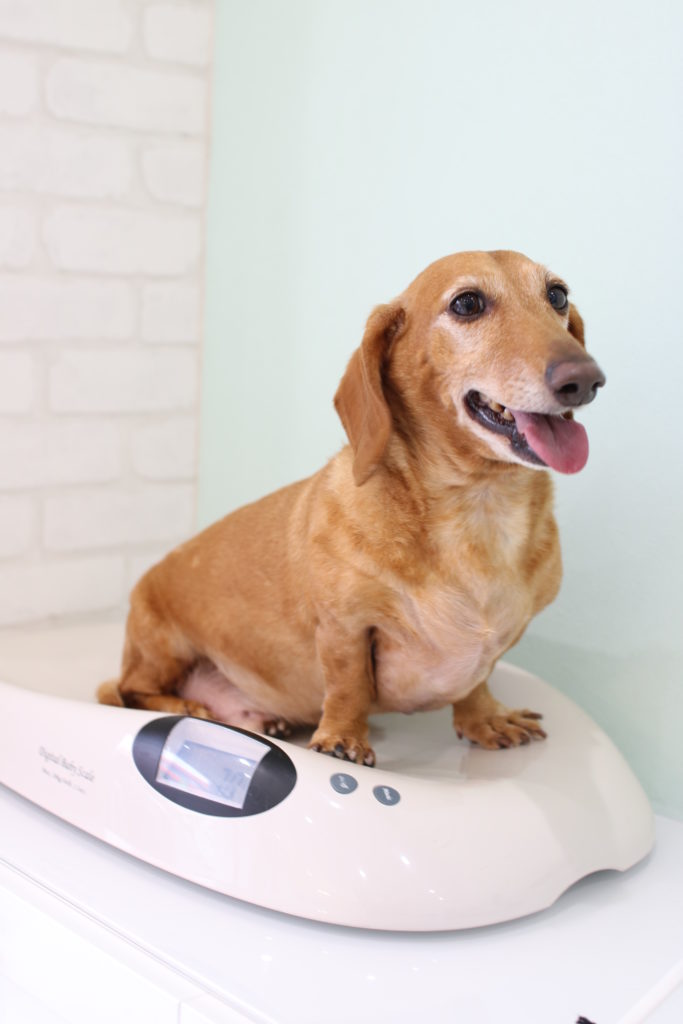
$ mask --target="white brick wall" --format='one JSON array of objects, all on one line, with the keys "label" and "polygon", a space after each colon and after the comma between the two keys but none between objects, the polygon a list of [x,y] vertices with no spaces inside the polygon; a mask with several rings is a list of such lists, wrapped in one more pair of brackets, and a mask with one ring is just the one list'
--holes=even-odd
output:
[{"label": "white brick wall", "polygon": [[[125,199],[132,189],[134,152],[125,139],[105,136],[21,121],[17,122],[0,122],[0,188],[4,190],[27,190],[31,192],[70,197]],[[201,205],[203,194],[197,205]]]},{"label": "white brick wall", "polygon": [[209,9],[196,4],[175,4],[161,3],[149,5],[145,11],[144,28],[146,50],[150,55],[161,60],[174,61],[200,66],[206,65],[210,57],[211,35],[211,18]]},{"label": "white brick wall", "polygon": [[190,206],[201,206],[204,195],[206,172],[205,150],[201,145],[194,143],[188,143],[181,145],[161,145],[146,148],[143,154],[143,169],[145,184],[152,195],[162,201],[183,204]]},{"label": "white brick wall", "polygon": [[0,557],[4,558],[22,555],[28,550],[35,533],[35,526],[37,518],[36,504],[31,498],[22,496],[1,496],[0,501]]},{"label": "white brick wall", "polygon": [[164,284],[150,284],[143,289],[142,308],[142,336],[145,341],[154,342],[194,342],[198,340],[201,332],[201,296],[200,289],[193,285],[184,286]]},{"label": "white brick wall", "polygon": [[38,60],[34,57],[2,50],[0,54],[0,113],[16,117],[25,116],[35,109],[38,101],[39,85]]},{"label": "white brick wall", "polygon": [[20,40],[29,44],[53,44],[60,47],[119,53],[123,53],[129,48],[133,31],[133,10],[118,0],[47,0],[0,0],[0,38]]},{"label": "white brick wall", "polygon": [[[130,339],[134,334],[137,319],[134,282],[86,280],[70,276],[45,274],[38,277],[29,272],[21,275],[0,275],[0,342],[19,342],[43,340],[57,341],[64,340],[93,341]],[[171,291],[175,287],[184,295],[185,285],[169,285]]]},{"label": "white brick wall", "polygon": [[[135,210],[96,209],[78,206],[58,208],[45,219],[43,235],[47,252],[56,268],[74,271],[90,271],[113,274],[181,275],[192,271],[196,266],[200,251],[201,221],[197,218],[152,214]],[[0,255],[2,251],[2,217],[0,211]],[[21,260],[23,253],[14,257]]]},{"label": "white brick wall", "polygon": [[168,419],[150,423],[135,433],[131,450],[133,465],[136,472],[142,477],[154,480],[171,479],[190,479],[194,477],[196,457],[196,422],[193,416],[178,416]]},{"label": "white brick wall", "polygon": [[46,548],[60,551],[121,546],[127,544],[148,544],[166,540],[170,542],[191,532],[194,518],[194,487],[190,484],[164,486],[139,486],[130,491],[95,488],[48,497],[45,502],[43,541]]},{"label": "white brick wall", "polygon": [[31,260],[34,252],[37,220],[35,214],[27,207],[11,206],[0,206],[0,266],[10,268],[19,268],[27,266]]},{"label": "white brick wall", "polygon": [[[124,453],[129,439],[115,418],[105,420],[85,415],[72,420],[46,416],[41,418],[33,417],[21,422],[0,418],[0,476],[4,494],[8,491],[34,490],[44,485],[85,483],[116,482],[124,475]],[[147,426],[146,421],[131,432],[134,441],[139,433],[144,437]]]},{"label": "white brick wall", "polygon": [[37,360],[32,354],[18,351],[12,352],[0,353],[0,413],[28,413],[34,408],[38,386]]},{"label": "white brick wall", "polygon": [[0,626],[93,611],[124,610],[129,588],[144,569],[195,529],[199,365],[203,298],[203,261],[213,0],[0,0]]},{"label": "white brick wall", "polygon": [[33,562],[6,562],[2,568],[2,586],[0,590],[0,624],[22,623],[77,613],[108,610],[123,606],[127,591],[125,558],[123,554],[105,556],[58,558]]},{"label": "white brick wall", "polygon": [[65,58],[56,62],[47,76],[46,93],[48,109],[56,117],[81,123],[129,128],[139,131],[200,134],[205,130],[207,107],[207,83],[204,79],[184,73],[151,70],[114,63],[70,58]]},{"label": "white brick wall", "polygon": [[49,406],[53,412],[152,412],[191,408],[196,404],[197,386],[196,374],[197,362],[195,351],[157,349],[150,351],[131,349],[89,351],[66,349],[51,368],[49,383]]}]

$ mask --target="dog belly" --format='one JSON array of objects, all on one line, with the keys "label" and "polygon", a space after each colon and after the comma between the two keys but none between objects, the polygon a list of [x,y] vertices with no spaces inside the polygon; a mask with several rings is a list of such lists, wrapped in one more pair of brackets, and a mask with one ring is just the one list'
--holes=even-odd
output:
[{"label": "dog belly", "polygon": [[196,665],[178,689],[179,696],[187,700],[194,701],[206,707],[215,719],[224,723],[245,728],[252,728],[260,731],[263,725],[264,713],[214,665],[207,662]]},{"label": "dog belly", "polygon": [[179,695],[188,700],[193,700],[205,706],[218,721],[262,732],[263,723],[276,718],[284,718],[291,724],[317,724],[322,706],[322,688],[315,685],[304,686],[301,679],[296,687],[274,687],[255,673],[222,658],[198,663],[179,688]]}]

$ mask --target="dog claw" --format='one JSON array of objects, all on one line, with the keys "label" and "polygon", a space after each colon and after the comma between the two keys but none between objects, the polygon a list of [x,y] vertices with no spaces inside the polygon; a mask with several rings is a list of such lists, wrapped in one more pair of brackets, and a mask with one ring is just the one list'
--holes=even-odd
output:
[{"label": "dog claw", "polygon": [[266,735],[276,738],[282,739],[286,739],[290,737],[292,733],[292,726],[284,719],[280,718],[265,722],[263,728]]},{"label": "dog claw", "polygon": [[465,738],[486,750],[507,749],[519,746],[526,746],[532,741],[546,739],[546,732],[537,724],[542,714],[525,709],[521,711],[511,710],[498,703],[491,704],[486,702],[480,713],[478,707],[460,714],[456,704],[454,716],[454,729],[459,739]]},{"label": "dog claw", "polygon": [[333,737],[328,741],[317,741],[309,745],[309,749],[356,764],[363,764],[370,767],[375,765],[375,756],[373,751],[361,742],[351,738],[338,740],[335,744]]}]

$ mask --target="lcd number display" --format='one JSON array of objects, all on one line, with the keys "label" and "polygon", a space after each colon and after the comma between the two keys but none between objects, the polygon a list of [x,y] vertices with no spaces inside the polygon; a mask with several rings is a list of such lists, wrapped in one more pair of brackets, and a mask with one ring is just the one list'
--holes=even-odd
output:
[{"label": "lcd number display", "polygon": [[187,719],[178,723],[170,733],[162,751],[156,776],[156,781],[193,795],[239,809],[243,808],[254,773],[269,747],[255,739],[206,722]]}]

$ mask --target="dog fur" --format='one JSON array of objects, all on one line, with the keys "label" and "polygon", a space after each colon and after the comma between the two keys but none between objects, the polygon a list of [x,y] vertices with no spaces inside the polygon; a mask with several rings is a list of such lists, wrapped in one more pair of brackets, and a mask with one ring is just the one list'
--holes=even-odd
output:
[{"label": "dog fur", "polygon": [[[467,395],[490,397],[506,409],[568,419],[577,403],[568,385],[556,386],[557,374],[593,374],[592,398],[605,379],[585,351],[582,320],[571,303],[559,311],[549,301],[549,288],[566,286],[545,268],[515,252],[460,253],[432,263],[394,302],[375,308],[334,399],[350,443],[316,474],[232,513],[176,549],[144,575],[132,592],[120,678],[99,688],[101,702],[203,716],[278,736],[299,725],[313,725],[312,748],[367,765],[375,762],[368,735],[368,715],[385,711],[411,712],[452,705],[455,732],[488,749],[509,747],[545,737],[536,711],[508,709],[493,698],[486,683],[498,658],[520,639],[530,619],[556,597],[562,574],[550,475],[540,460],[520,453],[504,432],[491,429],[467,407]],[[459,316],[451,304],[462,294],[480,295],[484,308],[473,316]]]}]

